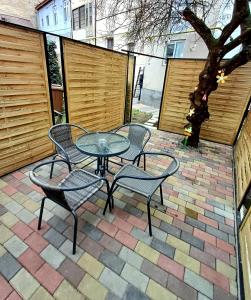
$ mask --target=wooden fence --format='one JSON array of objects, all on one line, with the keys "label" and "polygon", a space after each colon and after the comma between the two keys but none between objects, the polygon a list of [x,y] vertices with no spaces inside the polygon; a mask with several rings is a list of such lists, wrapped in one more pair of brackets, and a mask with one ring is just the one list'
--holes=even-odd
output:
[{"label": "wooden fence", "polygon": [[239,207],[250,185],[251,181],[251,112],[249,112],[241,131],[240,135],[237,141],[234,151],[235,168],[236,176],[236,183],[237,199],[237,203]]},{"label": "wooden fence", "polygon": [[47,72],[45,59],[43,35],[39,33],[14,27],[0,23],[0,106],[0,176],[26,165],[50,155],[53,151],[52,145],[48,138],[48,129],[52,124],[49,93],[48,89]]},{"label": "wooden fence", "polygon": [[64,62],[66,82],[68,105],[69,123],[77,123],[90,130],[109,130],[123,124],[124,120],[124,116],[127,74],[127,55],[118,53],[71,41],[65,39],[63,42],[64,56]]},{"label": "wooden fence", "polygon": [[[201,132],[201,138],[225,144],[233,145],[239,127],[245,110],[247,106],[251,93],[251,62],[234,71],[228,78],[224,84],[220,84],[217,90],[209,96],[209,104],[210,120],[203,124]],[[186,116],[189,110],[190,103],[188,99],[189,93],[193,91],[198,82],[198,76],[203,68],[205,61],[200,60],[170,59],[169,61],[164,91],[159,124],[159,129],[176,133],[183,134],[184,129],[184,125],[188,123],[186,120]]]}]

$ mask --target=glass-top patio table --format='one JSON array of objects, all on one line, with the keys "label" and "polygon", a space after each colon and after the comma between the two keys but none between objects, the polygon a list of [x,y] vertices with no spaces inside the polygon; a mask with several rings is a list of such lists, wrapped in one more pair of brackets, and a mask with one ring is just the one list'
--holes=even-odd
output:
[{"label": "glass-top patio table", "polygon": [[94,133],[90,133],[82,136],[77,139],[76,144],[77,148],[83,153],[87,155],[97,157],[97,168],[95,172],[96,174],[100,173],[101,176],[104,176],[106,171],[108,171],[108,158],[114,156],[120,155],[128,150],[130,146],[130,142],[129,139],[119,134],[110,132],[98,132]]}]

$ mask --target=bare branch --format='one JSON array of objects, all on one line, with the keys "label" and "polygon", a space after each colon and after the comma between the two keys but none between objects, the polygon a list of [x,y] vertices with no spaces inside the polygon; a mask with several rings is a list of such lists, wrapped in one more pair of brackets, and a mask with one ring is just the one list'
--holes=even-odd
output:
[{"label": "bare branch", "polygon": [[204,41],[208,48],[209,49],[211,48],[214,43],[215,45],[216,40],[213,36],[210,29],[205,23],[206,22],[203,21],[199,18],[198,18],[187,6],[183,12],[183,15],[184,19],[190,23],[195,30],[201,37]]},{"label": "bare branch", "polygon": [[222,56],[223,56],[232,50],[236,47],[243,43],[250,41],[251,43],[251,28],[247,30],[242,34],[236,38],[232,41],[227,44],[223,47]]},{"label": "bare branch", "polygon": [[250,54],[247,50],[243,50],[237,54],[232,58],[226,62],[222,65],[221,66],[222,70],[223,68],[224,70],[225,75],[227,75],[231,73],[234,70],[240,66],[245,64],[251,59]]}]

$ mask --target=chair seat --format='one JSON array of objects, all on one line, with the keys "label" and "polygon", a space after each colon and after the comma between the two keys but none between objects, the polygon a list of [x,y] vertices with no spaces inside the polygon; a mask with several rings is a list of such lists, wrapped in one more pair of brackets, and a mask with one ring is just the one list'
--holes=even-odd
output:
[{"label": "chair seat", "polygon": [[[87,188],[75,191],[66,191],[64,192],[65,198],[68,204],[72,210],[75,210],[80,206],[94,194],[101,188],[103,184],[102,181],[100,181],[88,187]],[[100,178],[99,177],[92,174],[81,169],[78,169],[73,171],[66,177],[60,183],[58,186],[64,188],[89,184],[93,181],[94,181]]]},{"label": "chair seat", "polygon": [[130,160],[128,161],[133,161],[136,156],[141,152],[141,150],[138,146],[137,148],[136,146],[131,144],[129,149],[124,153],[118,156],[119,157],[123,159]]},{"label": "chair seat", "polygon": [[[73,144],[66,148],[65,147],[66,152],[68,155],[70,162],[70,163],[77,164],[82,162],[88,158],[90,157],[84,154],[80,151],[78,149],[76,146],[76,145]],[[64,154],[61,152],[59,152],[62,157],[64,157]]]},{"label": "chair seat", "polygon": [[125,166],[121,168],[114,178],[116,179],[119,176],[125,175],[126,176],[145,177],[149,178],[153,178],[153,180],[142,180],[138,179],[124,178],[120,179],[116,182],[118,186],[120,186],[136,192],[142,195],[147,197],[153,194],[154,192],[162,181],[162,179],[156,180],[154,180],[154,176],[145,171],[139,168],[134,165],[125,165]]}]

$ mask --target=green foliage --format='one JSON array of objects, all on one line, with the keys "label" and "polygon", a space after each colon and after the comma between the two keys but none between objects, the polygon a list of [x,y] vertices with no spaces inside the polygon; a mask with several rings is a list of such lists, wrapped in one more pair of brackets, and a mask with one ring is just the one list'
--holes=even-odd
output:
[{"label": "green foliage", "polygon": [[54,41],[48,41],[47,46],[48,55],[49,65],[49,72],[51,83],[54,84],[62,85],[62,79],[59,66],[57,55],[55,49],[56,49],[56,45]]}]

